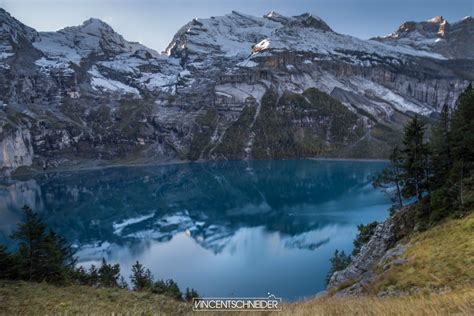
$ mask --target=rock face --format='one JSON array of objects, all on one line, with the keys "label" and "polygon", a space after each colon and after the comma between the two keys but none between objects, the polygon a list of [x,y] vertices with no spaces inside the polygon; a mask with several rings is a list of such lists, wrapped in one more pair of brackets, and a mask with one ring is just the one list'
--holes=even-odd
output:
[{"label": "rock face", "polygon": [[406,248],[399,240],[414,229],[414,223],[412,219],[413,208],[406,207],[377,226],[374,233],[366,244],[362,246],[360,252],[353,258],[351,263],[344,269],[340,271],[336,271],[331,277],[327,287],[328,290],[334,291],[337,296],[345,296],[350,295],[355,296],[364,294],[364,287],[376,279],[376,277],[393,266],[399,265],[405,263],[405,260],[399,257],[405,252]]},{"label": "rock face", "polygon": [[57,32],[38,32],[24,25],[0,8],[0,119],[2,152],[16,152],[1,160],[0,168],[11,170],[21,166],[29,166],[34,169],[45,169],[89,163],[143,162],[164,160],[296,158],[311,156],[371,158],[386,157],[389,150],[399,140],[401,127],[408,117],[416,113],[428,116],[437,112],[445,103],[453,107],[458,96],[474,77],[474,60],[469,49],[459,48],[457,43],[472,43],[473,35],[469,28],[473,19],[465,19],[448,27],[450,42],[445,46],[457,52],[448,52],[435,46],[420,47],[385,38],[367,41],[336,33],[321,19],[310,14],[288,17],[272,12],[260,18],[236,12],[224,16],[193,20],[178,31],[163,55],[140,44],[127,41],[104,22],[96,19],[87,20],[80,26],[68,27]]},{"label": "rock face", "polygon": [[6,170],[4,171],[15,169],[21,166],[31,166],[33,159],[33,151],[31,137],[30,133],[28,129],[19,129],[9,134],[4,136],[0,143],[0,148],[2,149],[0,152],[0,166]]}]

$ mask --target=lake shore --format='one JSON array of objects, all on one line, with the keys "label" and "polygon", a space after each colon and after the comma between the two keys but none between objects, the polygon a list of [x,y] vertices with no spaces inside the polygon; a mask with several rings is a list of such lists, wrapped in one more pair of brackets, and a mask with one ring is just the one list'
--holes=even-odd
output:
[{"label": "lake shore", "polygon": [[[109,162],[103,163],[103,161],[86,161],[75,164],[60,166],[56,168],[44,170],[41,170],[29,168],[15,171],[9,176],[2,178],[21,178],[50,173],[58,173],[75,172],[100,170],[113,168],[144,167],[163,166],[167,165],[186,164],[196,163],[217,162],[221,162],[224,160],[198,160],[194,161],[175,159],[170,159],[168,160],[140,161],[122,162],[124,161],[114,162]],[[323,161],[346,162],[389,162],[389,160],[383,159],[355,158],[341,158],[319,157],[304,157],[306,158],[294,159],[277,159],[274,161],[302,160]],[[259,160],[248,160],[249,162],[254,161],[261,161]]]},{"label": "lake shore", "polygon": [[389,160],[387,159],[380,159],[360,158],[331,158],[313,157],[307,157],[309,158],[304,158],[301,160],[307,160],[326,161],[345,161],[366,162],[389,162]]}]

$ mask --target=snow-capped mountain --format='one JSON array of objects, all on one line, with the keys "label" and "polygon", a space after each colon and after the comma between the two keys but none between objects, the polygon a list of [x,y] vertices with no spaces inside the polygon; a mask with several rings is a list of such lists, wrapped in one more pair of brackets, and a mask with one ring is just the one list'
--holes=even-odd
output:
[{"label": "snow-capped mountain", "polygon": [[441,16],[436,16],[426,21],[420,22],[414,22],[412,21],[403,23],[396,31],[386,36],[374,38],[376,40],[396,46],[405,45],[420,50],[439,53],[448,58],[461,59],[467,58],[474,59],[474,43],[472,39],[474,35],[474,22],[471,16],[467,16],[458,22],[451,24]]},{"label": "snow-capped mountain", "polygon": [[24,47],[25,43],[31,42],[38,38],[38,33],[33,29],[12,18],[6,11],[0,9],[0,23],[1,21],[0,30],[0,60],[7,58],[15,54],[15,51]]},{"label": "snow-capped mountain", "polygon": [[251,159],[317,156],[362,157],[383,157],[397,140],[402,123],[414,112],[429,116],[446,104],[454,107],[457,97],[474,78],[472,17],[450,24],[440,17],[421,23],[407,22],[394,34],[372,40],[363,40],[334,32],[322,19],[307,13],[288,18],[273,11],[260,18],[236,12],[224,16],[192,20],[178,31],[163,54],[137,43],[127,41],[107,24],[97,19],[89,19],[79,26],[67,27],[56,32],[36,32],[0,9],[0,167],[8,172],[22,166],[47,169],[64,165],[136,161],[145,162],[168,159]]}]

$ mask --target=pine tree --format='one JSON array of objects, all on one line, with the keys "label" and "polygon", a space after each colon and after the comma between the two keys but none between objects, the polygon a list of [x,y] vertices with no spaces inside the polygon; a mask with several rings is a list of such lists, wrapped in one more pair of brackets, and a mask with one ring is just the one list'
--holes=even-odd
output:
[{"label": "pine tree", "polygon": [[402,194],[406,198],[416,197],[419,202],[422,198],[424,193],[429,190],[428,184],[429,172],[428,166],[429,156],[428,148],[424,141],[425,126],[426,124],[416,116],[415,116],[411,122],[406,126],[403,141],[403,148],[402,152],[403,156],[403,163],[402,167],[404,171],[403,179],[404,181],[404,186],[402,190]]},{"label": "pine tree", "polygon": [[67,243],[65,239],[54,232],[51,229],[48,234],[44,236],[42,244],[41,259],[38,268],[44,280],[56,283],[64,283],[72,274],[76,261],[74,257],[71,248]]},{"label": "pine tree", "polygon": [[349,265],[351,261],[351,257],[347,255],[346,255],[344,251],[339,252],[339,250],[335,250],[334,256],[330,259],[331,266],[329,271],[325,279],[326,285],[330,283],[329,282],[334,272],[339,271],[344,269]]},{"label": "pine tree", "polygon": [[27,206],[23,206],[24,218],[23,222],[19,224],[17,229],[11,236],[12,239],[19,242],[18,258],[19,262],[20,274],[26,276],[24,277],[28,280],[42,281],[41,268],[41,261],[44,257],[43,250],[43,245],[45,234],[46,225],[42,223],[38,216]]},{"label": "pine tree", "polygon": [[442,187],[452,165],[451,141],[450,112],[448,105],[444,105],[441,111],[438,121],[433,125],[429,145],[432,158],[432,171],[433,175],[431,181],[431,186],[434,188]]},{"label": "pine tree", "polygon": [[190,302],[192,300],[191,295],[191,293],[188,287],[187,287],[185,291],[184,298],[186,301]]},{"label": "pine tree", "polygon": [[451,171],[451,175],[457,192],[458,199],[460,204],[463,205],[465,201],[465,179],[468,178],[473,169],[474,155],[474,90],[470,84],[465,91],[459,97],[456,109],[453,111],[451,129],[452,147],[452,151],[454,163]]},{"label": "pine tree", "polygon": [[99,279],[99,284],[103,287],[118,287],[118,280],[120,276],[120,268],[119,264],[108,264],[105,259],[106,258],[102,258],[102,263],[98,271]]},{"label": "pine tree", "polygon": [[149,269],[145,269],[145,267],[137,261],[136,262],[132,267],[132,270],[131,281],[133,285],[133,289],[137,291],[141,291],[142,290],[151,288],[153,284],[153,277]]},{"label": "pine tree", "polygon": [[0,245],[0,279],[16,279],[18,276],[18,266],[16,261],[16,257],[8,252],[8,248],[3,245]]},{"label": "pine tree", "polygon": [[90,276],[88,272],[89,271],[86,271],[84,267],[80,266],[79,267],[74,269],[72,273],[72,278],[75,283],[82,285],[91,285],[90,282]]},{"label": "pine tree", "polygon": [[352,252],[352,256],[354,256],[358,254],[363,245],[367,243],[375,232],[375,228],[376,228],[378,224],[377,220],[373,222],[366,225],[361,224],[357,226],[358,230],[358,233],[356,237],[353,242],[354,247]]},{"label": "pine tree", "polygon": [[195,289],[191,289],[187,288],[186,289],[184,296],[185,301],[190,302],[192,302],[194,298],[198,298],[199,296],[196,290]]},{"label": "pine tree", "polygon": [[119,288],[123,289],[127,289],[128,288],[128,284],[123,276],[120,276],[120,279],[118,284]]},{"label": "pine tree", "polygon": [[27,206],[23,206],[24,221],[18,225],[17,230],[12,234],[11,238],[19,242],[19,248],[18,253],[14,256],[17,257],[19,274],[20,278],[32,281],[46,281],[58,283],[64,283],[68,278],[72,276],[75,263],[72,249],[67,243],[65,239],[57,234],[52,230],[46,231],[47,227],[33,211]]},{"label": "pine tree", "polygon": [[197,291],[193,288],[192,287],[190,295],[191,297],[191,302],[193,298],[199,298],[199,295]]},{"label": "pine tree", "polygon": [[161,280],[156,281],[153,285],[151,289],[153,293],[158,294],[162,294],[173,298],[178,300],[182,300],[182,295],[179,288],[177,284],[174,280],[170,279],[165,281]]},{"label": "pine tree", "polygon": [[100,280],[99,271],[95,265],[91,265],[88,272],[88,284],[92,286],[96,286],[99,285]]},{"label": "pine tree", "polygon": [[[393,204],[393,208],[399,209],[403,207],[402,191],[403,183],[403,158],[400,150],[397,145],[392,152],[390,159],[390,166],[386,168],[381,172],[377,175],[373,182],[373,186],[376,188],[379,188],[387,194],[390,198]],[[391,189],[395,188],[395,190]]]}]

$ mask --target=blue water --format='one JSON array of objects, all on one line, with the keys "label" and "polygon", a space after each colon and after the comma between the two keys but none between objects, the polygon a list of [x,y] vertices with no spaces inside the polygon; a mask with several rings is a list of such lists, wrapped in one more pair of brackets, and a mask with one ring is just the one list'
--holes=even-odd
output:
[{"label": "blue water", "polygon": [[324,279],[329,267],[329,259],[337,248],[350,252],[358,224],[385,219],[389,205],[388,199],[372,187],[371,178],[387,165],[381,162],[323,161],[300,160],[294,161],[217,162],[144,167],[129,167],[65,173],[51,173],[20,181],[5,181],[0,187],[0,242],[8,243],[8,237],[21,217],[20,207],[27,204],[40,214],[44,221],[70,241],[77,249],[79,264],[86,266],[98,263],[103,256],[107,261],[120,263],[123,275],[128,275],[132,265],[137,259],[151,270],[155,278],[173,278],[182,289],[189,287],[195,288],[203,296],[266,296],[268,291],[289,301],[311,296],[324,289]]}]

